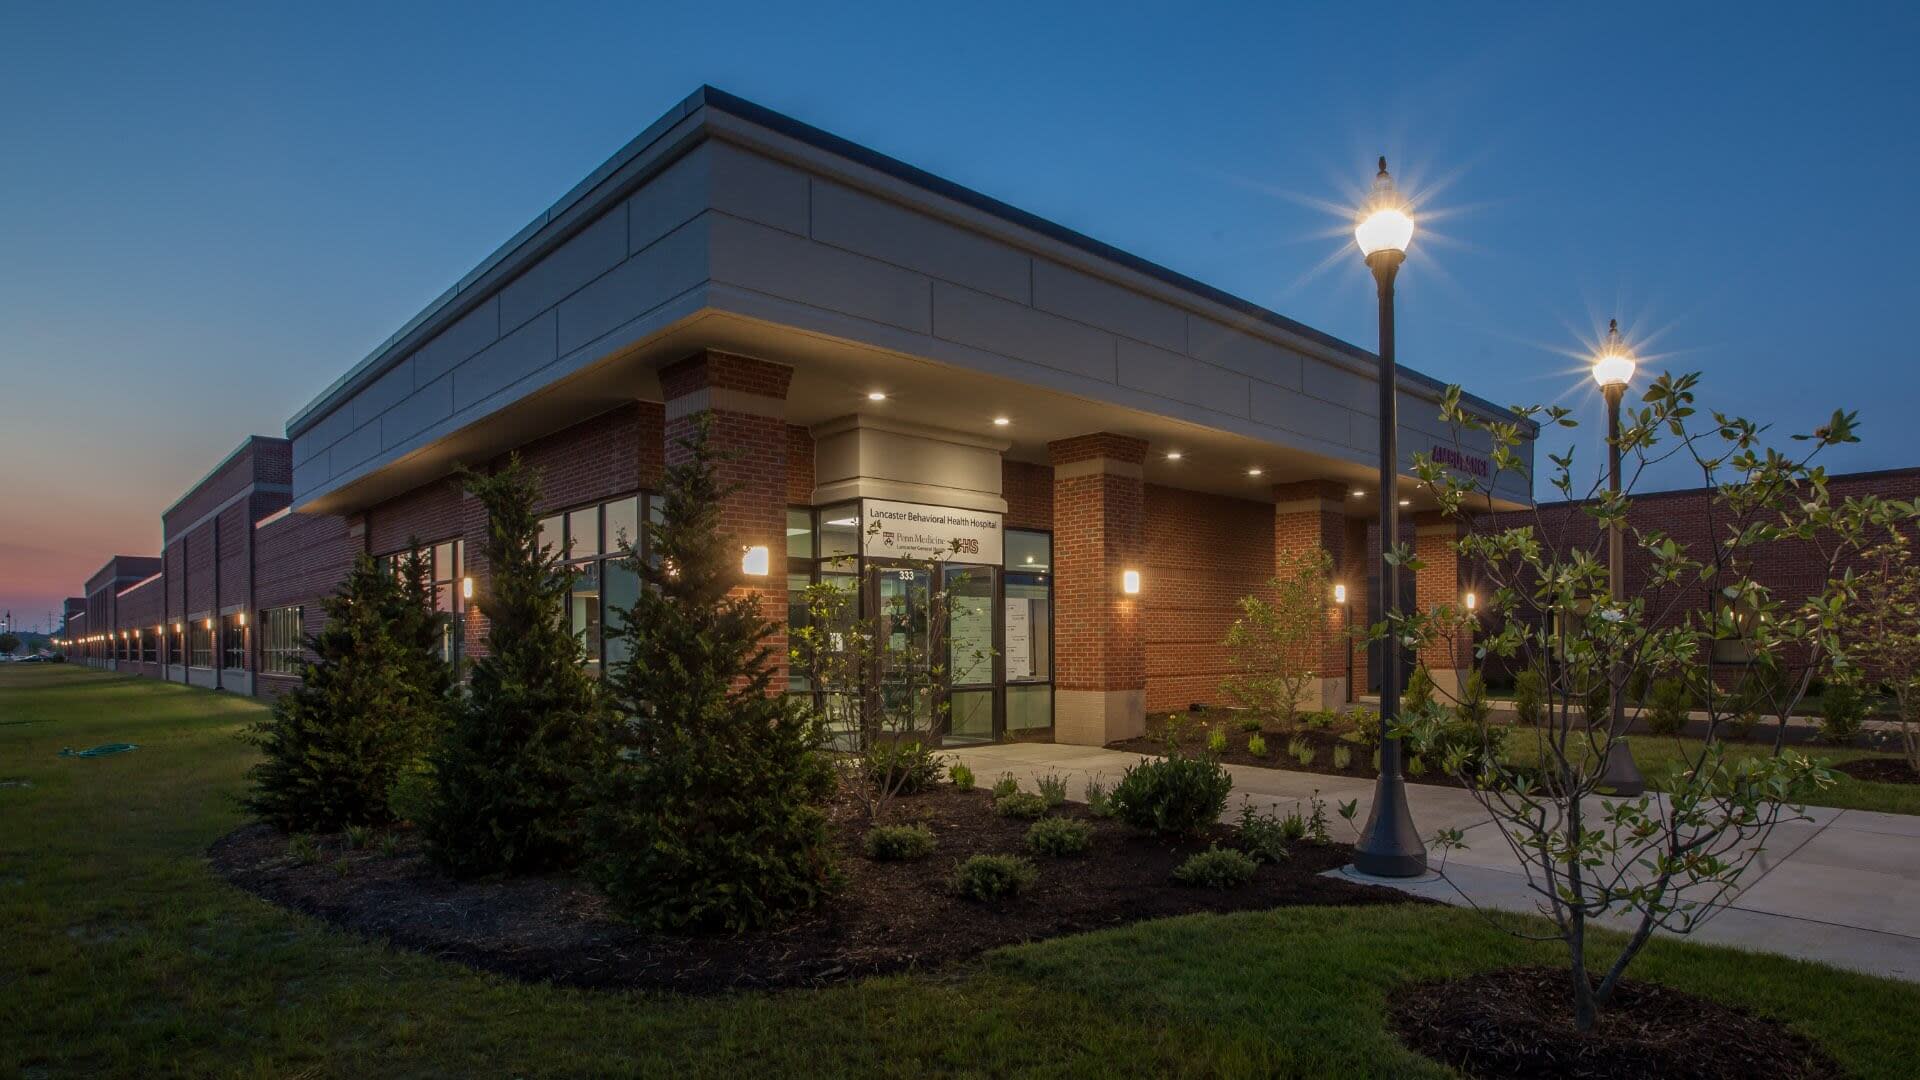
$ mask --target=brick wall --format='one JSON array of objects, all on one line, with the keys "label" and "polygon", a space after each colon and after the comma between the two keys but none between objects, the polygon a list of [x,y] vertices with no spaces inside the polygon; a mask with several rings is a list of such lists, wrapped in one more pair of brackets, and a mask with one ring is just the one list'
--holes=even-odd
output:
[{"label": "brick wall", "polygon": [[1236,615],[1239,598],[1261,590],[1272,573],[1274,554],[1273,507],[1266,503],[1150,485],[1144,487],[1145,564],[1144,575],[1146,704],[1150,711],[1184,710],[1189,703],[1222,703],[1221,682],[1232,670],[1222,642]]},{"label": "brick wall", "polygon": [[808,429],[797,426],[787,426],[787,502],[791,505],[800,506],[811,505],[815,476],[814,442]]},{"label": "brick wall", "polygon": [[1053,466],[1002,459],[1002,495],[1008,505],[1005,528],[1049,530],[1053,527],[1054,484]]},{"label": "brick wall", "polygon": [[1125,596],[1120,587],[1125,569],[1145,569],[1144,495],[1139,470],[1147,446],[1144,441],[1110,433],[1096,433],[1051,443],[1049,449],[1054,471],[1054,578],[1056,687],[1062,691],[1123,691],[1143,688],[1146,678],[1142,604],[1151,584],[1143,582],[1143,596]]}]

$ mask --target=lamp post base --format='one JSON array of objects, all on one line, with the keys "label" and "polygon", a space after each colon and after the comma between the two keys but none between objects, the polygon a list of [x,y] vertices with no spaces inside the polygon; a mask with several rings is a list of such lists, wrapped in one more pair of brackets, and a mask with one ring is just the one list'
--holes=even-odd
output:
[{"label": "lamp post base", "polygon": [[1610,746],[1598,785],[1601,790],[1609,794],[1622,797],[1637,797],[1646,791],[1645,781],[1632,755],[1630,745],[1623,740],[1617,740]]},{"label": "lamp post base", "polygon": [[1398,760],[1387,760],[1378,779],[1368,820],[1355,847],[1352,868],[1359,873],[1382,878],[1416,878],[1427,871],[1427,854],[1412,820],[1403,780],[1387,770],[1398,768]]}]

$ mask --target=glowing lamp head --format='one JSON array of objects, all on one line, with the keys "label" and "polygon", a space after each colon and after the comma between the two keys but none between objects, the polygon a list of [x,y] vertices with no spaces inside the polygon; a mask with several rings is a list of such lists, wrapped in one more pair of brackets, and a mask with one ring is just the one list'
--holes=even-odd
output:
[{"label": "glowing lamp head", "polygon": [[1334,586],[1334,599],[1336,603],[1345,605],[1347,598],[1346,586],[1342,583],[1336,583]]},{"label": "glowing lamp head", "polygon": [[749,576],[767,576],[770,571],[770,559],[769,548],[763,544],[743,548],[742,573]]},{"label": "glowing lamp head", "polygon": [[1465,609],[1471,613],[1477,609],[1477,595],[1473,592],[1466,592],[1464,599]]},{"label": "glowing lamp head", "polygon": [[462,577],[461,585],[462,599],[470,601],[474,598],[474,582],[471,576]]},{"label": "glowing lamp head", "polygon": [[1355,228],[1355,239],[1364,256],[1369,257],[1384,251],[1404,253],[1410,244],[1414,229],[1414,223],[1403,198],[1397,192],[1382,155],[1372,190]]},{"label": "glowing lamp head", "polygon": [[1122,577],[1122,592],[1127,595],[1138,595],[1141,590],[1141,576],[1138,570],[1124,570]]},{"label": "glowing lamp head", "polygon": [[1636,363],[1631,353],[1622,342],[1616,320],[1610,320],[1608,335],[1593,366],[1593,377],[1602,388],[1623,387],[1630,383],[1636,369]]}]

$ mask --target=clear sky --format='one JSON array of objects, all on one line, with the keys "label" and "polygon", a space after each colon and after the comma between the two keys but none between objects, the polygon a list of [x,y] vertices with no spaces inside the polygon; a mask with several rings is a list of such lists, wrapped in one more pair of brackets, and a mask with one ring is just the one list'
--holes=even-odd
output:
[{"label": "clear sky", "polygon": [[34,626],[111,554],[156,552],[160,512],[248,433],[280,434],[292,413],[650,121],[703,82],[750,98],[1371,348],[1372,289],[1337,215],[1383,151],[1432,212],[1399,283],[1402,361],[1503,403],[1562,400],[1597,418],[1598,403],[1574,356],[1617,314],[1659,366],[1705,372],[1708,404],[1802,431],[1839,405],[1860,409],[1867,442],[1830,460],[1845,470],[1920,465],[1914,345],[1903,329],[1920,283],[1910,235],[1920,143],[1920,20],[1908,5],[1802,5],[1054,4],[648,4],[0,5],[0,512],[0,605]]}]

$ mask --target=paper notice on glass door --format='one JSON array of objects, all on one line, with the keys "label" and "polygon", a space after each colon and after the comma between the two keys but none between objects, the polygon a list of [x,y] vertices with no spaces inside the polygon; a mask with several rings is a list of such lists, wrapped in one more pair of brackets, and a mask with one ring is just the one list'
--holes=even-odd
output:
[{"label": "paper notice on glass door", "polygon": [[1031,610],[1032,598],[1018,598],[1008,597],[1005,603],[1005,654],[1006,676],[1010,680],[1032,677],[1031,622]]}]

